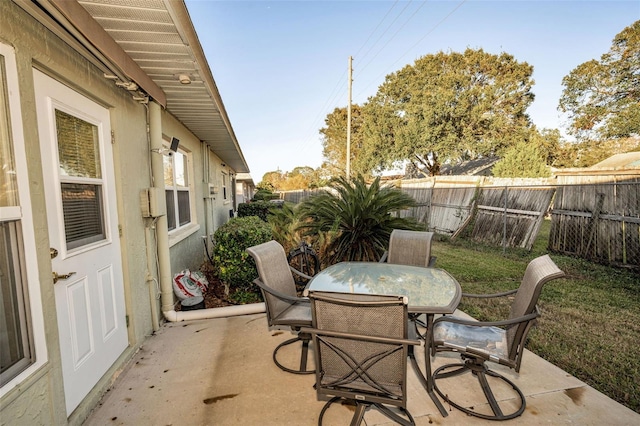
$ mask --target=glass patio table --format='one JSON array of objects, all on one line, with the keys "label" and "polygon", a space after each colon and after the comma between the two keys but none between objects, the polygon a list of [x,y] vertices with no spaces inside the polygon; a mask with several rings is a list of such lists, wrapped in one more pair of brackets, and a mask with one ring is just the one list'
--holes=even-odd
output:
[{"label": "glass patio table", "polygon": [[446,417],[448,414],[434,393],[431,366],[432,325],[435,314],[447,314],[455,312],[461,298],[461,288],[456,279],[443,269],[370,262],[342,262],[326,268],[313,277],[305,289],[305,295],[315,291],[407,296],[408,300],[408,311],[413,317],[425,313],[427,330],[425,338],[425,374],[423,375],[418,365],[412,347],[409,354],[411,362],[422,384],[442,415]]}]

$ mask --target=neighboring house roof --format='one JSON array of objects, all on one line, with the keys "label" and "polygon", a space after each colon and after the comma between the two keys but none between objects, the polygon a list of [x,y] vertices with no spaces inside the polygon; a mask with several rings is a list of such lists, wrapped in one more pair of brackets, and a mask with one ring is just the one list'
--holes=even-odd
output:
[{"label": "neighboring house roof", "polygon": [[243,182],[248,184],[252,186],[255,186],[254,182],[250,174],[248,173],[238,173],[236,176],[236,182]]},{"label": "neighboring house roof", "polygon": [[[188,13],[184,1],[142,0],[34,0],[34,2],[16,2],[40,21],[53,18],[74,36],[62,38],[70,44],[84,48],[84,54],[91,53],[111,71],[115,65],[118,78],[115,83],[128,84],[133,80],[139,88],[131,90],[133,95],[140,90],[154,98],[201,140],[208,144],[223,161],[237,172],[250,172],[235,135],[207,61]],[[187,82],[187,77],[191,84],[181,84],[181,79]]]},{"label": "neighboring house roof", "polygon": [[596,164],[589,167],[590,169],[603,168],[619,168],[623,167],[626,168],[631,167],[640,168],[640,152],[628,152],[630,153],[616,154]]},{"label": "neighboring house roof", "polygon": [[589,167],[579,168],[567,168],[554,170],[553,174],[558,177],[585,176],[621,176],[620,180],[629,177],[637,179],[637,176],[640,175],[640,152],[630,152],[623,154],[616,154],[600,162]]}]

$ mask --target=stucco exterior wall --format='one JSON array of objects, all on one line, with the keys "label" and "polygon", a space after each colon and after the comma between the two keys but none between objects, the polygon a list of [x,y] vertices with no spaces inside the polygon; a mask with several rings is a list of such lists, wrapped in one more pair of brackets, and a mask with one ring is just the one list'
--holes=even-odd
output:
[{"label": "stucco exterior wall", "polygon": [[221,174],[224,169],[228,174],[233,172],[226,167],[222,167],[223,161],[209,149],[207,145],[199,140],[168,113],[164,112],[162,120],[163,135],[180,138],[180,147],[190,153],[190,170],[193,174],[190,177],[193,190],[195,209],[195,214],[192,218],[193,226],[185,232],[170,233],[171,269],[173,276],[185,269],[197,271],[206,259],[202,237],[212,233],[230,218],[228,211],[232,206],[229,199],[225,201],[221,190],[212,197],[206,197],[210,183],[219,188],[222,188]]},{"label": "stucco exterior wall", "polygon": [[[102,72],[15,4],[6,0],[0,2],[0,42],[14,47],[18,69],[22,117],[36,239],[36,254],[27,261],[36,262],[40,279],[48,361],[44,366],[0,398],[0,425],[19,424],[42,425],[81,424],[123,367],[153,330],[149,291],[148,272],[157,280],[157,264],[147,265],[147,245],[145,241],[145,228],[152,225],[152,220],[143,218],[140,209],[140,190],[152,186],[150,163],[150,154],[147,130],[147,108],[133,99],[130,94],[104,77]],[[128,327],[129,347],[68,419],[66,415],[51,264],[41,157],[38,132],[33,77],[34,67],[109,109],[111,122],[118,211]],[[191,152],[195,203],[195,218],[198,223],[185,238],[178,238],[171,247],[171,269],[174,274],[186,268],[197,269],[205,260],[202,237],[228,220],[232,196],[225,202],[222,197],[206,198],[204,188],[208,186],[209,176],[219,177],[222,161],[180,123],[165,111],[162,115],[163,134],[179,137],[182,146]],[[155,238],[151,238],[150,249],[156,253]],[[157,310],[161,318],[160,303],[156,300]]]}]

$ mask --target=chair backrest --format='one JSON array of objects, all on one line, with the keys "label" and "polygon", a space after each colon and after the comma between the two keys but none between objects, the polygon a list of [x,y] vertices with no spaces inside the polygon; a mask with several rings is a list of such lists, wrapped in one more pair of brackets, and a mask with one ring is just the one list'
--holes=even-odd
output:
[{"label": "chair backrest", "polygon": [[314,348],[316,356],[316,389],[319,395],[341,396],[348,399],[395,405],[406,408],[406,391],[407,345],[397,339],[407,339],[407,300],[401,296],[386,296],[340,293],[311,292],[310,296],[314,331]]},{"label": "chair backrest", "polygon": [[431,249],[431,241],[433,236],[433,232],[403,230],[395,229],[390,236],[388,255],[387,263],[426,267],[429,266]]},{"label": "chair backrest", "polygon": [[[537,303],[544,284],[550,281],[564,276],[564,272],[558,268],[548,255],[545,255],[534,259],[529,263],[525,271],[523,279],[512,303],[509,318],[515,318],[524,316],[535,312]],[[507,329],[507,340],[510,359],[515,360],[521,353],[529,328],[533,325],[534,321],[529,321]]]},{"label": "chair backrest", "polygon": [[[248,248],[247,252],[252,256],[255,261],[260,280],[264,285],[288,296],[296,297],[297,295],[295,284],[286,256],[284,249],[277,241],[274,240]],[[267,315],[270,325],[273,318],[277,318],[283,311],[292,305],[261,289],[266,306]]]}]

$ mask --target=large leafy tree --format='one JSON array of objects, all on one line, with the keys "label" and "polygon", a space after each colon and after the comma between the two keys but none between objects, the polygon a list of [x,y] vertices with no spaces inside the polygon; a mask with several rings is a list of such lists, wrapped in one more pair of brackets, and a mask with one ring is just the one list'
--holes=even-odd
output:
[{"label": "large leafy tree", "polygon": [[568,114],[570,133],[581,139],[594,139],[621,138],[640,133],[640,19],[615,36],[611,49],[598,60],[591,60],[580,65],[563,78],[564,89],[559,104],[559,109]]},{"label": "large leafy tree", "polygon": [[272,191],[285,191],[303,189],[317,188],[323,186],[325,183],[321,169],[314,169],[308,166],[299,166],[294,168],[291,172],[273,171],[265,173],[262,180],[257,186],[264,187]]},{"label": "large leafy tree", "polygon": [[496,154],[526,138],[530,125],[526,110],[535,97],[531,92],[533,67],[524,62],[518,62],[509,54],[494,55],[480,50],[468,49],[463,53],[450,52],[426,55],[395,73],[388,75],[376,94],[363,106],[365,143],[361,159],[370,169],[383,169],[404,161],[412,161],[417,165],[429,163],[427,157],[435,154],[441,163],[458,161]]},{"label": "large leafy tree", "polygon": [[300,167],[295,167],[292,171],[285,174],[285,178],[281,185],[281,190],[290,190],[305,189],[309,188],[311,183],[315,177],[315,172],[313,168],[306,166],[298,166]]},{"label": "large leafy tree", "polygon": [[534,126],[532,126],[525,138],[502,152],[501,158],[492,169],[493,175],[499,177],[549,177],[551,171],[549,166],[554,165],[558,162],[560,157],[561,138],[560,133],[557,129],[543,129],[540,131]]},{"label": "large leafy tree", "polygon": [[376,178],[369,186],[361,175],[349,182],[345,177],[336,178],[329,184],[333,191],[324,191],[307,199],[300,204],[297,211],[301,225],[302,234],[322,239],[327,242],[322,254],[323,263],[333,264],[342,261],[378,261],[388,245],[389,238],[393,229],[424,229],[423,225],[410,218],[401,218],[391,214],[415,206],[415,200],[409,195],[395,188],[381,185],[380,178]]},{"label": "large leafy tree", "polygon": [[272,191],[277,190],[282,190],[282,184],[286,178],[281,171],[277,170],[278,171],[273,171],[267,172],[263,175],[262,180],[258,185],[268,186]]},{"label": "large leafy tree", "polygon": [[635,151],[640,151],[640,138],[630,137],[631,138],[611,139],[604,141],[590,140],[586,140],[579,142],[569,142],[561,144],[560,148],[554,158],[553,166],[558,167],[589,167],[608,158],[614,154]]},{"label": "large leafy tree", "polygon": [[496,163],[492,169],[493,175],[497,177],[517,178],[524,177],[529,177],[533,178],[542,177],[548,177],[551,175],[550,170],[545,161],[544,155],[536,144],[523,142],[519,143],[506,150],[503,157]]},{"label": "large leafy tree", "polygon": [[[347,140],[347,130],[348,116],[347,107],[342,108],[335,108],[333,112],[329,113],[325,119],[325,127],[321,128],[320,132],[322,136],[323,154],[325,161],[323,165],[324,169],[332,176],[336,177],[341,176],[346,176]],[[351,108],[350,166],[352,175],[366,174],[367,171],[361,169],[356,161],[363,146],[362,129],[362,118],[361,107],[354,103]]]}]

